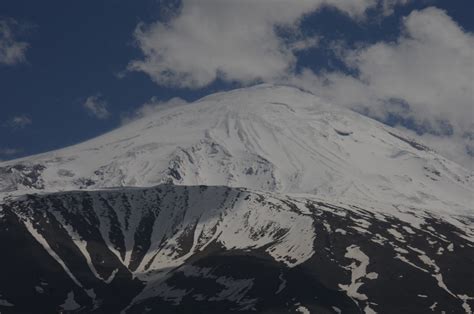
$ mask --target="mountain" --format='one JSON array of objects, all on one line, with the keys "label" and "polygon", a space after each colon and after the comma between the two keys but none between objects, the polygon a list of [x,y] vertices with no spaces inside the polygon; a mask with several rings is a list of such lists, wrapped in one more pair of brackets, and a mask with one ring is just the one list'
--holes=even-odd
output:
[{"label": "mountain", "polygon": [[87,142],[48,153],[0,163],[0,249],[9,255],[0,262],[0,313],[58,312],[97,313],[224,313],[228,312],[301,313],[471,313],[474,306],[474,213],[473,208],[474,174],[394,129],[351,111],[325,103],[313,94],[287,86],[261,85],[208,96],[191,104],[158,107],[155,112]]},{"label": "mountain", "polygon": [[474,177],[472,173],[389,127],[356,113],[327,104],[312,94],[289,87],[263,85],[256,87],[211,95],[191,104],[165,107],[153,114],[133,122],[107,134],[81,144],[56,151],[0,164],[0,193],[47,191],[52,192],[79,189],[93,189],[124,186],[150,186],[171,182],[178,185],[221,185],[284,193],[306,193],[319,196],[354,201],[374,201],[390,204],[399,204],[465,211],[472,208],[472,194],[474,190]]},{"label": "mountain", "polygon": [[[316,313],[403,313],[423,313],[432,308],[436,312],[460,313],[472,306],[473,246],[468,233],[431,213],[414,210],[405,214],[421,222],[416,227],[393,216],[343,204],[333,204],[310,198],[295,198],[237,188],[221,187],[160,185],[152,188],[137,188],[68,192],[26,196],[4,204],[0,221],[0,246],[9,256],[2,259],[0,290],[5,301],[12,306],[2,309],[2,313],[34,313],[36,308],[51,314],[61,309],[82,313],[116,313],[125,309],[125,313],[224,313],[232,311],[248,312],[287,313],[302,309]],[[473,220],[458,221],[469,226]]]}]

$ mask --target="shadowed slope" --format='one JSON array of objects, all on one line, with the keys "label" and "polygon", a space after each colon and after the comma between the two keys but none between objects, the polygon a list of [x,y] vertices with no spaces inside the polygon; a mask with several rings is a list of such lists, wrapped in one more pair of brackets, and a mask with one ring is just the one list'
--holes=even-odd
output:
[{"label": "shadowed slope", "polygon": [[[3,203],[0,213],[0,249],[9,255],[1,261],[0,308],[4,313],[27,313],[37,308],[54,312],[64,307],[78,312],[117,312],[126,308],[126,313],[142,313],[148,310],[178,313],[217,313],[254,310],[271,313],[288,313],[301,306],[319,312],[335,313],[339,310],[354,313],[370,309],[385,313],[398,313],[411,309],[426,313],[432,305],[439,311],[460,312],[472,305],[472,265],[474,261],[472,237],[472,221],[468,217],[454,216],[453,224],[433,214],[419,210],[405,211],[404,215],[413,217],[404,221],[394,216],[342,204],[330,203],[312,198],[279,196],[237,188],[219,187],[162,185],[151,188],[133,188],[99,191],[72,192],[27,196]],[[29,302],[23,302],[27,295]]]}]

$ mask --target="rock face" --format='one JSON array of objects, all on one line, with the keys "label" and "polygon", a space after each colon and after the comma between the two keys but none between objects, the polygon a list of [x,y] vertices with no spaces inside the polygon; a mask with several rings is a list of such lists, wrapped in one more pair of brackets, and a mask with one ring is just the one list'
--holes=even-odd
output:
[{"label": "rock face", "polygon": [[458,226],[430,213],[412,210],[403,213],[417,221],[417,227],[394,216],[343,204],[333,204],[310,198],[281,196],[235,188],[221,187],[160,185],[152,188],[73,192],[26,196],[2,205],[0,245],[8,257],[2,259],[0,290],[4,301],[12,305],[1,308],[4,313],[33,313],[38,307],[49,313],[63,309],[86,313],[142,313],[146,312],[219,313],[234,311],[279,313],[295,311],[299,306],[317,312],[371,313],[428,312],[431,306],[438,312],[460,313],[472,306],[473,246],[467,233],[472,221],[465,217],[455,217]]},{"label": "rock face", "polygon": [[473,174],[397,131],[354,113],[329,106],[313,95],[293,88],[266,85],[209,96],[193,104],[161,108],[155,113],[88,142],[46,154],[0,163],[0,249],[5,255],[0,261],[0,313],[226,313],[230,312],[289,313],[471,313],[474,308],[474,251]]}]

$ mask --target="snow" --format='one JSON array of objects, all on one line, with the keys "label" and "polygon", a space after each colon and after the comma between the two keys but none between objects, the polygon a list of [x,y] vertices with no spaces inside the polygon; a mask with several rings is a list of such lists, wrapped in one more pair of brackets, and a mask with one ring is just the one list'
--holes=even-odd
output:
[{"label": "snow", "polygon": [[109,277],[110,278],[105,279],[104,281],[105,283],[110,284],[112,282],[119,270],[118,269],[114,269]]},{"label": "snow", "polygon": [[[0,168],[21,164],[46,166],[39,176],[45,186],[40,192],[127,186],[150,186],[169,181],[182,185],[221,185],[288,194],[308,194],[331,200],[341,200],[352,204],[371,205],[378,210],[398,213],[392,205],[423,209],[444,214],[472,215],[472,196],[474,192],[474,175],[467,170],[430,150],[421,150],[400,132],[354,112],[324,102],[315,95],[285,86],[261,85],[253,87],[215,94],[186,105],[166,106],[154,113],[87,142],[48,153],[0,163]],[[32,192],[36,189],[22,184],[20,172],[0,176],[0,193],[4,195]]]},{"label": "snow", "polygon": [[278,294],[284,290],[286,286],[287,282],[284,278],[283,274],[281,273],[278,278],[280,281],[280,283],[278,288],[276,292],[274,293],[277,294]]},{"label": "snow", "polygon": [[[249,310],[252,309],[257,300],[245,298],[247,294],[253,285],[253,279],[238,279],[227,276],[214,275],[212,268],[199,267],[188,265],[184,265],[176,271],[182,273],[185,277],[196,278],[201,278],[210,279],[218,285],[220,290],[215,293],[207,295],[202,293],[193,295],[193,298],[198,300],[217,301],[229,301],[234,302],[242,306],[244,311],[245,309]],[[163,282],[159,285],[154,285],[147,287],[146,291],[137,297],[132,304],[144,299],[148,295],[159,296],[166,300],[178,305],[184,297],[193,293],[193,289],[188,290],[170,286],[168,283]]]},{"label": "snow", "polygon": [[403,226],[402,228],[407,232],[410,234],[415,234],[415,233],[412,228],[411,228],[407,226]]},{"label": "snow", "polygon": [[217,283],[225,287],[224,289],[219,292],[219,294],[209,299],[211,301],[218,301],[227,300],[237,302],[239,302],[244,299],[248,291],[252,288],[253,284],[253,279],[241,279],[237,280],[232,278],[222,276],[215,279],[216,283]]},{"label": "snow", "polygon": [[296,309],[297,312],[303,314],[311,314],[311,312],[305,307],[301,305],[299,305]]},{"label": "snow", "polygon": [[80,305],[75,301],[74,296],[74,292],[72,291],[70,292],[69,292],[65,301],[61,306],[64,310],[68,311],[72,311],[76,310],[80,308]]},{"label": "snow", "polygon": [[471,314],[473,313],[472,309],[468,303],[466,302],[469,300],[474,300],[474,297],[470,297],[466,295],[458,295],[458,298],[462,300],[463,302],[462,306],[466,313],[467,314]]},{"label": "snow", "polygon": [[102,278],[98,273],[92,261],[92,259],[87,249],[87,241],[81,239],[80,235],[75,232],[73,226],[69,225],[59,212],[53,211],[55,216],[61,223],[64,227],[70,236],[76,246],[81,252],[83,256],[84,256],[89,267],[94,276],[100,280],[107,281],[107,279]]},{"label": "snow", "polygon": [[333,310],[338,314],[341,314],[342,312],[343,311],[339,308],[335,306],[332,306]]},{"label": "snow", "polygon": [[[216,244],[227,250],[253,250],[261,248],[275,260],[290,268],[300,265],[315,255],[314,243],[318,241],[314,224],[319,212],[327,211],[333,214],[345,212],[345,217],[351,217],[350,213],[364,213],[363,210],[339,202],[328,207],[322,206],[313,211],[308,203],[321,201],[314,197],[291,196],[226,187],[187,187],[172,185],[162,185],[152,188],[120,188],[101,191],[58,193],[47,199],[52,204],[60,200],[64,206],[47,206],[43,209],[56,218],[79,248],[89,264],[90,272],[106,283],[110,283],[118,272],[115,268],[107,278],[102,278],[96,272],[80,230],[72,227],[76,219],[85,219],[86,225],[94,232],[100,231],[107,245],[113,247],[110,234],[113,223],[124,239],[124,250],[130,251],[130,257],[138,245],[133,239],[141,239],[149,244],[135,268],[130,270],[134,277],[145,282],[146,288],[135,298],[134,302],[165,293],[162,285],[168,277],[170,270],[181,269],[189,258],[206,248],[211,243]],[[393,248],[397,259],[433,276],[441,288],[452,293],[445,284],[440,270],[435,260],[413,244],[407,245],[398,241],[411,232],[394,223],[392,228],[387,229],[389,239],[378,233],[368,236],[376,243]],[[348,283],[339,284],[340,289],[353,299],[365,303],[360,307],[368,313],[373,310],[367,296],[360,291],[360,287],[369,280],[377,280],[380,274],[366,271],[370,264],[369,256],[356,244],[346,247],[345,257],[353,262],[345,267],[352,274]],[[50,247],[27,213],[19,213],[29,231],[61,265],[74,281],[74,276],[56,253]],[[92,200],[96,219],[84,214],[85,205],[66,206],[66,202],[80,205],[84,199]],[[370,220],[366,214],[350,218],[354,224],[368,228],[375,220]],[[142,222],[152,220],[149,231],[137,237]],[[177,300],[188,292],[174,289],[169,298]],[[124,265],[130,268],[130,258],[124,257],[117,249],[116,253]],[[284,275],[280,273],[280,283],[275,293],[281,292],[286,286]],[[347,235],[345,230],[331,226],[330,230]],[[439,234],[426,230],[430,237],[444,238]],[[113,207],[113,215],[107,211],[108,205]],[[368,233],[366,229],[357,226],[361,232]],[[329,225],[328,221],[322,219],[321,224]],[[228,297],[237,294],[229,290]],[[408,260],[413,256],[420,261]],[[224,286],[227,279],[221,277]],[[205,275],[204,270],[200,270],[200,275]],[[252,283],[246,282],[246,288]],[[384,216],[389,222],[389,215]]]},{"label": "snow", "polygon": [[366,305],[364,309],[364,313],[367,314],[377,314],[377,312],[376,312],[368,305]]},{"label": "snow", "polygon": [[[367,267],[369,264],[369,258],[366,254],[361,251],[359,247],[355,245],[350,245],[352,246],[347,247],[345,257],[355,261],[347,267],[351,272],[351,283],[347,285],[345,284],[339,284],[339,286],[342,290],[346,292],[348,296],[354,299],[365,301],[367,300],[367,296],[364,294],[358,292],[358,290],[363,284],[363,279],[373,280],[378,278],[378,274],[372,272],[367,274]],[[371,310],[369,306],[366,310],[366,312]]]},{"label": "snow", "polygon": [[[422,149],[400,132],[354,112],[325,103],[315,95],[289,87],[262,85],[211,95],[188,105],[166,106],[154,113],[87,142],[48,153],[0,163],[0,204],[25,193],[89,190],[99,225],[90,227],[97,228],[106,244],[125,266],[130,268],[137,234],[143,221],[154,219],[149,235],[149,247],[135,269],[130,269],[133,276],[145,282],[146,286],[133,302],[159,295],[175,304],[191,292],[164,284],[170,269],[178,269],[192,256],[212,244],[217,244],[228,250],[261,249],[284,267],[296,267],[314,256],[314,242],[318,241],[314,226],[314,216],[306,205],[309,200],[321,201],[336,205],[345,210],[331,210],[334,215],[347,216],[350,211],[357,212],[359,217],[368,217],[361,208],[370,210],[382,221],[394,216],[407,225],[395,225],[387,229],[388,237],[371,233],[371,223],[365,219],[350,218],[355,226],[332,226],[326,221],[322,222],[326,232],[344,235],[356,232],[370,235],[374,243],[393,246],[397,259],[433,276],[441,288],[462,301],[466,312],[471,311],[468,302],[473,297],[466,295],[454,295],[446,285],[437,263],[420,249],[406,245],[406,241],[421,230],[428,235],[427,241],[443,255],[441,244],[451,253],[455,246],[431,227],[424,227],[426,221],[435,217],[443,219],[463,232],[458,235],[474,243],[474,229],[469,221],[473,216],[474,174],[428,149]],[[348,283],[338,285],[350,298],[363,302],[364,313],[374,313],[367,296],[358,290],[368,280],[377,280],[378,274],[374,272],[367,273],[370,258],[355,244],[347,247],[345,257],[353,261],[345,268],[352,274]],[[213,276],[209,271],[183,268],[188,276],[209,276],[226,287],[216,299],[239,300],[253,284],[252,280]],[[119,269],[114,270],[108,278],[101,278],[94,265],[85,240],[60,211],[48,208],[67,232],[84,257],[93,275],[107,284],[113,281]],[[83,287],[30,219],[26,215],[23,220],[29,232],[61,266],[70,278],[80,287]],[[113,225],[124,237],[123,255],[113,242],[111,235]],[[66,310],[77,306],[72,290],[63,305]],[[280,273],[277,295],[287,286],[284,277]],[[418,257],[418,264],[408,259],[414,251]],[[74,215],[81,215],[81,206],[71,209]],[[113,220],[108,208],[112,206],[117,217]],[[309,314],[308,309],[300,305],[297,310]],[[87,293],[95,300],[94,291],[90,288]],[[255,300],[246,300],[250,310]],[[71,197],[79,197],[77,192],[70,192]],[[23,164],[27,169],[14,168]]]},{"label": "snow", "polygon": [[5,300],[0,299],[0,304],[1,306],[5,306],[9,307],[14,306],[14,305]]},{"label": "snow", "polygon": [[[162,185],[152,188],[139,188],[111,189],[103,191],[58,193],[54,195],[55,200],[60,200],[64,206],[48,206],[43,208],[58,220],[84,257],[92,274],[107,284],[111,283],[117,273],[117,268],[105,277],[98,274],[88,251],[86,242],[83,237],[90,233],[73,227],[77,219],[82,220],[92,233],[100,232],[105,243],[130,270],[133,276],[148,284],[141,294],[137,296],[136,301],[164,292],[161,285],[171,270],[181,266],[192,256],[203,250],[210,244],[218,244],[227,250],[238,249],[245,250],[262,248],[277,261],[288,267],[294,267],[308,260],[314,253],[313,245],[315,240],[314,221],[306,206],[307,199],[291,200],[285,195],[279,196],[264,192],[254,192],[241,189],[232,189],[225,187],[185,187],[170,185]],[[29,231],[61,265],[72,279],[79,283],[60,258],[50,247],[39,231],[34,228],[29,216],[25,214],[23,218]],[[132,252],[136,251],[140,244],[135,242],[142,222],[153,220],[148,231],[139,237],[151,245],[144,250],[142,258],[137,261],[135,268],[130,269]],[[112,226],[123,235],[125,256],[112,243],[110,232]],[[95,216],[85,215],[84,199],[92,200]],[[176,290],[170,297],[177,298],[179,294]],[[113,206],[113,214],[108,211],[108,206]],[[65,202],[78,205],[68,207]],[[280,289],[284,289],[284,281],[282,281]]]},{"label": "snow", "polygon": [[398,241],[403,242],[407,242],[404,240],[404,236],[399,232],[395,229],[391,228],[387,230],[387,231],[395,237]]},{"label": "snow", "polygon": [[439,287],[446,291],[449,294],[455,298],[459,299],[463,301],[463,307],[466,311],[466,313],[471,313],[471,309],[467,301],[470,300],[474,300],[474,297],[466,295],[457,295],[452,292],[447,286],[443,279],[443,274],[442,276],[441,270],[434,260],[429,257],[421,250],[417,250],[422,254],[417,257],[425,264],[430,267],[433,271],[431,274],[436,280]]},{"label": "snow", "polygon": [[450,243],[447,248],[450,252],[453,252],[454,251],[454,247],[453,243]]},{"label": "snow", "polygon": [[[190,292],[188,290],[176,288],[168,285],[167,283],[163,283],[155,288],[154,289],[154,294],[163,298],[164,300],[169,301],[176,305],[180,304],[181,300]],[[126,308],[123,312],[124,313],[126,312]]]},{"label": "snow", "polygon": [[394,257],[397,259],[398,259],[407,264],[424,272],[429,273],[429,271],[423,268],[422,268],[411,262],[404,256],[397,253],[398,254]]},{"label": "snow", "polygon": [[75,284],[82,288],[83,287],[82,285],[72,273],[63,261],[50,246],[46,239],[42,236],[40,232],[35,229],[33,225],[28,219],[29,218],[25,217],[24,223],[27,229],[30,233],[44,248],[62,267],[64,270]]},{"label": "snow", "polygon": [[7,301],[8,300],[2,299],[2,295],[0,293],[0,306],[10,307],[14,306],[14,305]]}]

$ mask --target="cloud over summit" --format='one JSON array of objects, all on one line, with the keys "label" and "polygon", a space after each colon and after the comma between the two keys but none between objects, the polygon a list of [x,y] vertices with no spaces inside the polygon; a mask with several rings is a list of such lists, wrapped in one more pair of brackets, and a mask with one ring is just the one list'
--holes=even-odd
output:
[{"label": "cloud over summit", "polygon": [[[463,135],[474,131],[474,56],[474,35],[464,30],[442,10],[432,7],[412,12],[402,20],[402,35],[394,42],[380,42],[368,45],[361,44],[360,48],[354,50],[342,48],[342,61],[359,75],[354,76],[340,72],[328,72],[317,75],[307,68],[302,74],[292,78],[293,83],[314,91],[328,99],[333,103],[361,110],[374,117],[384,120],[391,116],[396,116],[401,119],[409,120],[425,133],[437,136],[426,136],[424,140],[451,158],[464,161],[464,165],[472,168],[472,158],[466,158],[466,149],[474,144],[472,139]],[[449,135],[451,143],[441,139]]]},{"label": "cloud over summit", "polygon": [[[320,45],[318,37],[305,37],[299,25],[304,18],[324,7],[331,7],[350,17],[356,23],[365,23],[368,12],[377,12],[381,17],[393,14],[395,6],[408,4],[412,0],[326,0],[305,0],[296,2],[289,0],[262,0],[258,1],[242,0],[182,0],[180,8],[168,21],[138,26],[135,33],[136,42],[143,54],[143,58],[130,62],[128,70],[144,72],[158,85],[197,89],[207,86],[218,79],[243,85],[248,85],[258,82],[276,82],[293,84],[314,92],[335,104],[358,110],[384,121],[398,119],[404,126],[411,125],[418,134],[426,134],[426,140],[441,152],[469,166],[472,158],[465,154],[474,148],[473,140],[464,134],[472,134],[474,127],[474,85],[474,35],[461,28],[444,10],[433,7],[413,11],[400,20],[401,33],[396,40],[367,43],[361,42],[353,48],[346,48],[343,41],[335,43],[334,55],[352,72],[325,70],[315,73],[310,66],[300,68],[297,73],[298,52]],[[277,29],[287,29],[292,36],[283,38]],[[441,137],[448,138],[457,145],[444,145]]]},{"label": "cloud over summit", "polygon": [[[382,4],[375,0],[301,0],[297,1],[285,0],[183,0],[181,8],[176,17],[165,23],[159,22],[148,25],[139,25],[134,33],[136,41],[143,54],[143,59],[131,61],[128,70],[144,72],[160,85],[193,88],[203,87],[218,79],[245,84],[250,84],[258,80],[266,81],[287,76],[294,70],[296,59],[294,52],[314,45],[318,42],[313,39],[297,38],[284,41],[275,31],[276,27],[292,28],[294,33],[298,33],[301,19],[323,7],[332,7],[355,19],[362,19],[366,11]],[[386,0],[383,8],[387,10],[403,0]]]}]

